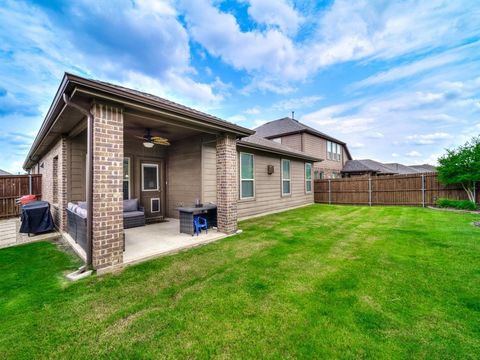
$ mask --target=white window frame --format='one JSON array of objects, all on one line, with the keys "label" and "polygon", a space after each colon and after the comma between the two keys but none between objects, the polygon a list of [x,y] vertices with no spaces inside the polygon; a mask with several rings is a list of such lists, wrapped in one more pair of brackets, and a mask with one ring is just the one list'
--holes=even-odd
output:
[{"label": "white window frame", "polygon": [[[244,152],[240,152],[240,159],[239,163],[240,167],[239,175],[240,185],[239,183],[240,193],[240,199],[243,200],[250,199],[254,199],[255,197],[256,192],[255,173],[255,158],[254,154]],[[242,155],[247,155],[252,156],[252,160],[253,168],[252,174],[253,178],[251,179],[243,178],[242,169]],[[242,181],[252,181],[253,183],[253,196],[244,197],[242,191]]]},{"label": "white window frame", "polygon": [[125,181],[128,182],[128,199],[131,199],[131,159],[129,156],[125,156],[123,160],[128,159],[128,179],[125,179],[125,178],[122,173],[122,186]]},{"label": "white window frame", "polygon": [[[159,171],[158,173],[159,168],[158,164],[146,163],[142,163],[141,165],[142,191],[146,192],[153,191],[159,191],[159,181],[160,183],[159,175]],[[156,189],[145,189],[144,186],[144,168],[147,167],[155,167],[156,169],[157,176],[156,177],[157,181],[156,182]]]},{"label": "white window frame", "polygon": [[327,144],[326,148],[327,152],[327,159],[329,160],[341,162],[342,150],[342,146],[336,142],[330,141],[327,140]]},{"label": "white window frame", "polygon": [[[161,205],[160,198],[151,198],[150,201],[150,212],[153,213],[159,213],[161,210]],[[153,201],[158,201],[159,207],[158,205],[158,210],[154,211],[153,210]]]},{"label": "white window frame", "polygon": [[[281,192],[282,196],[290,196],[292,192],[291,183],[291,161],[288,159],[281,159]],[[288,161],[289,165],[289,178],[284,178],[284,173],[283,169],[284,165],[284,161]],[[284,193],[284,189],[283,185],[284,181],[288,181],[289,183],[289,191],[288,193]]]},{"label": "white window frame", "polygon": [[[307,193],[308,194],[312,192],[313,188],[313,178],[312,180],[313,174],[313,167],[311,163],[305,163],[305,169],[304,173],[305,181],[305,193]],[[308,165],[310,168],[310,179],[307,179],[307,169]],[[310,182],[310,190],[307,190],[307,183]]]}]

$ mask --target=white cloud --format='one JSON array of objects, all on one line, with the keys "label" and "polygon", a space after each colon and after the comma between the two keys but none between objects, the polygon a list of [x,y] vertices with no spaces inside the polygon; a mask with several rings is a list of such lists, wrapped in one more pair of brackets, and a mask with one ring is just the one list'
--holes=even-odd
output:
[{"label": "white cloud", "polygon": [[260,114],[261,110],[260,107],[256,106],[251,108],[250,108],[243,111],[246,114],[252,115],[256,115]]},{"label": "white cloud", "polygon": [[423,145],[432,144],[437,141],[451,138],[451,135],[447,133],[443,132],[434,132],[436,133],[424,134],[420,134],[410,135],[406,137],[408,141],[418,145]]},{"label": "white cloud", "polygon": [[391,154],[391,156],[395,158],[400,156],[399,155],[399,154],[394,152],[394,153]]},{"label": "white cloud", "polygon": [[258,23],[265,24],[270,26],[277,27],[284,33],[291,35],[295,35],[297,32],[299,27],[304,20],[302,16],[286,2],[282,0],[249,0],[250,5],[248,9],[248,14]]},{"label": "white cloud", "polygon": [[423,155],[417,151],[413,150],[411,151],[407,153],[406,152],[406,156],[411,157],[419,157]]},{"label": "white cloud", "polygon": [[349,147],[353,149],[357,149],[364,148],[365,146],[365,144],[359,142],[355,142],[357,143],[349,144]]},{"label": "white cloud", "polygon": [[239,123],[244,122],[248,119],[243,115],[232,115],[234,116],[227,117],[226,120],[233,123]]},{"label": "white cloud", "polygon": [[422,72],[460,60],[462,58],[457,54],[448,53],[436,56],[428,57],[418,61],[404,65],[401,65],[379,73],[352,84],[351,89],[357,89],[363,87],[386,83],[412,76]]},{"label": "white cloud", "polygon": [[284,110],[295,111],[300,111],[306,108],[309,108],[320,101],[324,97],[320,96],[312,95],[314,96],[308,96],[288,99],[282,100],[272,105],[272,109],[277,110],[286,111]]},{"label": "white cloud", "polygon": [[[321,69],[331,65],[354,60],[391,59],[404,55],[423,54],[433,49],[453,47],[478,34],[476,13],[460,2],[444,1],[440,4],[436,2],[392,1],[379,5],[372,1],[358,1],[336,0],[332,5],[302,17],[286,1],[252,0],[247,10],[252,18],[265,26],[242,30],[233,14],[218,10],[218,2],[206,0],[180,0],[191,37],[212,55],[219,58],[236,69],[246,71],[251,77],[251,83],[244,91],[258,90],[285,94],[291,88],[287,83],[306,80]],[[435,58],[425,59],[375,75],[359,84],[363,86],[401,78],[457,60],[456,55],[443,54]],[[294,36],[300,24],[304,24],[311,36],[296,42]]]},{"label": "white cloud", "polygon": [[374,131],[367,134],[367,137],[375,139],[380,139],[384,137],[384,134],[380,132],[376,131]]}]

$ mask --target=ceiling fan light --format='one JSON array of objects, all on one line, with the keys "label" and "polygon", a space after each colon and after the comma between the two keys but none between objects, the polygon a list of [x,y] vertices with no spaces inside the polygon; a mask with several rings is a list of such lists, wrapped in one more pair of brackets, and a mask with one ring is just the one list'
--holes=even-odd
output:
[{"label": "ceiling fan light", "polygon": [[143,144],[144,147],[147,148],[152,148],[154,147],[154,143],[152,142],[144,141]]}]

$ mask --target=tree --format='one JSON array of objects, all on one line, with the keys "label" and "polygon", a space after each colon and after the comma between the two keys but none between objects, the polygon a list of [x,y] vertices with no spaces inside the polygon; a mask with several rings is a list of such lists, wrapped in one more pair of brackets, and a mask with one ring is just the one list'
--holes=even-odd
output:
[{"label": "tree", "polygon": [[480,137],[475,137],[464,145],[452,150],[447,149],[447,153],[438,159],[440,165],[437,169],[438,173],[438,178],[440,182],[446,185],[453,184],[461,184],[468,196],[469,200],[475,203],[475,184],[480,181]]}]

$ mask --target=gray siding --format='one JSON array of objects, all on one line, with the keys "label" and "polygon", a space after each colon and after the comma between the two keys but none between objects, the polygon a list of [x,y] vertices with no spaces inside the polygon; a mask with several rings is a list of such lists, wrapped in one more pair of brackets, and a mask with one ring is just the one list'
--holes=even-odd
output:
[{"label": "gray siding", "polygon": [[297,150],[303,151],[302,146],[302,134],[292,134],[294,135],[290,135],[281,137],[281,142],[282,144],[290,147]]},{"label": "gray siding", "polygon": [[214,142],[203,144],[202,151],[202,202],[205,203],[211,202],[212,203],[216,203],[216,184],[216,143]]},{"label": "gray siding", "polygon": [[68,196],[67,194],[68,201],[86,201],[86,156],[87,148],[86,144],[87,138],[85,132],[76,137],[69,140],[69,146],[68,156],[69,162],[69,166],[67,170],[68,178],[67,182]]},{"label": "gray siding", "polygon": [[[254,154],[255,170],[255,198],[252,200],[238,200],[238,217],[240,218],[268,212],[281,210],[306,204],[313,203],[314,199],[313,192],[305,194],[304,162],[299,160],[291,159],[291,195],[282,197],[281,190],[281,157],[273,154],[245,149],[238,149],[240,151]],[[268,165],[274,165],[274,173],[268,176],[267,169]]]},{"label": "gray siding", "polygon": [[178,218],[178,212],[175,208],[186,205],[192,205],[198,197],[200,200],[202,196],[201,185],[201,146],[202,148],[201,138],[196,137],[176,142],[168,148],[167,179],[167,201],[168,205],[167,212],[167,217]]}]

